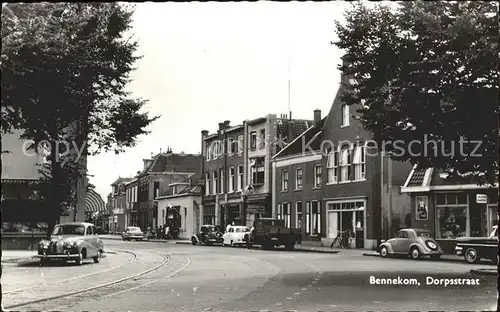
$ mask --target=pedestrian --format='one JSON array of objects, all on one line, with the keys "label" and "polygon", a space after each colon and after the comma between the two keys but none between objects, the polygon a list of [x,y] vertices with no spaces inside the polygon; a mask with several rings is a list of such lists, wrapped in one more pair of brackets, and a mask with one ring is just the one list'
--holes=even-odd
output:
[{"label": "pedestrian", "polygon": [[233,221],[231,225],[229,222],[226,228],[226,233],[229,232],[230,228],[231,230],[232,225],[234,225],[234,223]]},{"label": "pedestrian", "polygon": [[165,230],[165,239],[168,239],[169,238],[170,228],[170,227],[167,223],[167,227],[166,225],[164,232]]}]

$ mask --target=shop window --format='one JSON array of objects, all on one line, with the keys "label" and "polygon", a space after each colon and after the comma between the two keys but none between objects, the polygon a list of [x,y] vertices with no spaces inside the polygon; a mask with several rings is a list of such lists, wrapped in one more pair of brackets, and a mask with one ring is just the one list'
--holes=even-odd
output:
[{"label": "shop window", "polygon": [[437,238],[446,239],[454,239],[458,237],[463,237],[467,236],[467,207],[457,207],[447,206],[445,207],[437,207],[437,217],[438,227],[439,227],[437,232],[438,236]]},{"label": "shop window", "polygon": [[457,203],[457,194],[451,193],[453,194],[447,194],[446,198],[447,200],[447,204],[452,205],[458,204]]},{"label": "shop window", "polygon": [[308,200],[306,203],[306,233],[308,236],[311,232],[310,233],[311,215],[311,204]]},{"label": "shop window", "polygon": [[295,227],[301,229],[302,227],[303,214],[302,213],[302,202],[296,202],[296,223]]},{"label": "shop window", "polygon": [[457,201],[459,205],[467,205],[468,201],[468,197],[467,193],[458,193],[457,197]]},{"label": "shop window", "polygon": [[446,203],[446,194],[436,194],[436,205],[445,205]]},{"label": "shop window", "polygon": [[282,218],[284,221],[285,227],[289,228],[290,226],[290,213],[289,204],[287,203],[283,203],[282,206]]},{"label": "shop window", "polygon": [[313,235],[320,235],[321,233],[321,207],[320,202],[316,201],[312,201],[314,202],[311,202],[311,215],[310,228],[309,232]]}]

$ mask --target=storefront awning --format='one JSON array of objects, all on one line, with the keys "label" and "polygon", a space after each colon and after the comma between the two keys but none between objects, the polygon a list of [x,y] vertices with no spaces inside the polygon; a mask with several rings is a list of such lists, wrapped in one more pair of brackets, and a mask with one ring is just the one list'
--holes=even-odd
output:
[{"label": "storefront awning", "polygon": [[86,193],[85,202],[85,212],[89,213],[96,212],[101,212],[106,211],[106,206],[100,195],[92,189],[88,189]]}]

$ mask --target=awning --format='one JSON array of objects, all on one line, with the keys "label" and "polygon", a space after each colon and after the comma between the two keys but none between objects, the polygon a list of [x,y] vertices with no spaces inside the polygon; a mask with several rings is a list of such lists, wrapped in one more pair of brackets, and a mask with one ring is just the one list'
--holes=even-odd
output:
[{"label": "awning", "polygon": [[85,212],[89,213],[106,211],[106,206],[100,195],[92,189],[88,189],[86,193],[85,202]]}]

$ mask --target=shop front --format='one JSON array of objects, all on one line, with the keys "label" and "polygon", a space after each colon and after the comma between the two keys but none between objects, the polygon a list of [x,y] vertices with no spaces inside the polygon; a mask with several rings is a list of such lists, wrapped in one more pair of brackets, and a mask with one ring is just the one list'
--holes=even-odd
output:
[{"label": "shop front", "polygon": [[344,200],[326,201],[327,210],[326,208],[327,216],[326,215],[327,228],[327,238],[332,240],[342,233],[348,231],[353,239],[352,239],[350,248],[364,248],[365,244],[364,242],[366,238],[365,224],[366,218],[365,210],[366,204],[366,199],[348,199]]}]

